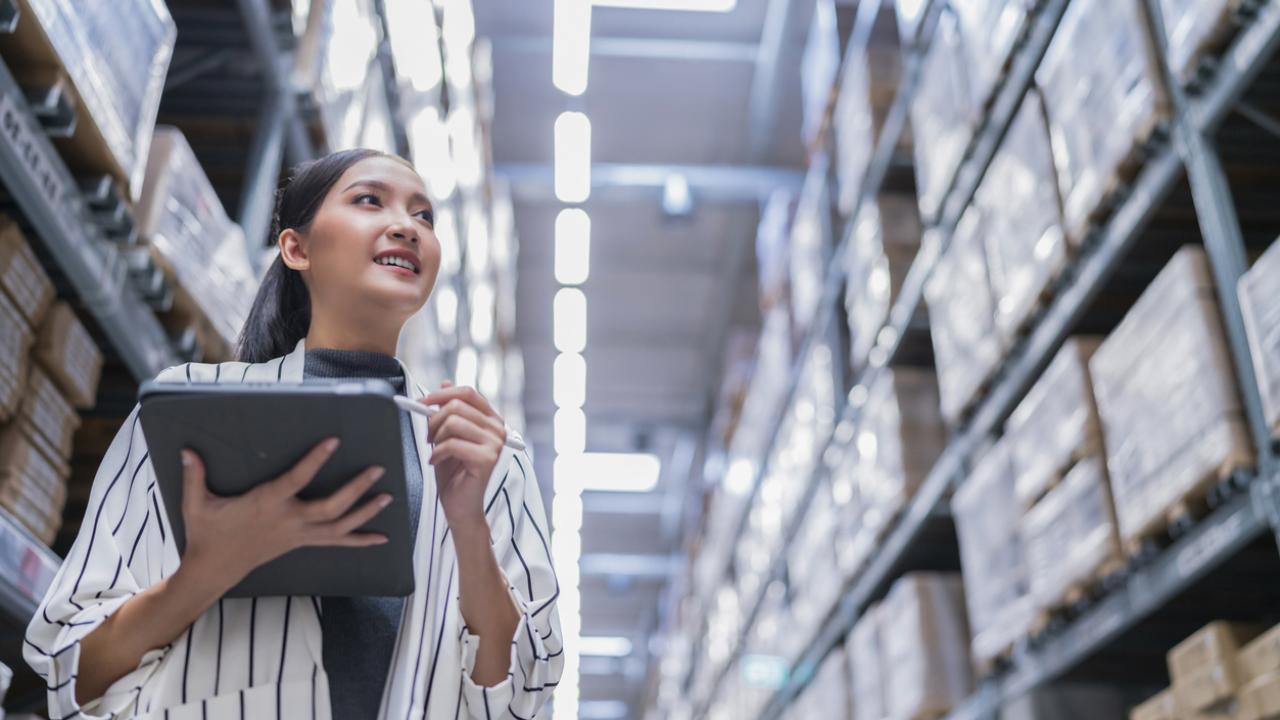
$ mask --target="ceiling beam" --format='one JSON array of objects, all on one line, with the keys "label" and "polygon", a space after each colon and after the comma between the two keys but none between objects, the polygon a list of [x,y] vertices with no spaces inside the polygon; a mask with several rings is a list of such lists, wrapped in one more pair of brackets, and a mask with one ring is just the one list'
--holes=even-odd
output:
[{"label": "ceiling beam", "polygon": [[[593,163],[592,168],[592,201],[661,201],[663,187],[670,176],[678,174],[685,177],[695,202],[731,203],[738,202],[757,203],[777,188],[799,189],[805,176],[801,170],[779,167],[720,164],[696,165],[613,163]],[[514,198],[529,202],[555,201],[553,165],[537,163],[499,163],[495,171],[509,180]]]},{"label": "ceiling beam", "polygon": [[[590,43],[591,56],[649,60],[677,60],[697,62],[714,61],[724,62],[755,63],[758,45],[751,43],[695,40],[682,40],[663,38],[615,37],[592,37]],[[522,35],[502,35],[490,38],[495,52],[526,54],[550,54],[552,50],[552,38],[548,36]]]}]

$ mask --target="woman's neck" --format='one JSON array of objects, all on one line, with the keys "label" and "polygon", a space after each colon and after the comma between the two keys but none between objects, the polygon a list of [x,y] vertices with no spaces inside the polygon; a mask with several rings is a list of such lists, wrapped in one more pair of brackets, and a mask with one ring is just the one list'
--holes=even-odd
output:
[{"label": "woman's neck", "polygon": [[395,356],[400,328],[385,328],[369,325],[357,328],[347,323],[335,323],[325,315],[313,313],[308,332],[305,338],[305,348],[326,348],[375,352]]}]

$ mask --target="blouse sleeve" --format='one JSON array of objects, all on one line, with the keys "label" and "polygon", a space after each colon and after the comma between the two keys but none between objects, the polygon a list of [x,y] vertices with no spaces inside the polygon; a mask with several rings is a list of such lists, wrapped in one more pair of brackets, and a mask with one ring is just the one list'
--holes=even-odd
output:
[{"label": "blouse sleeve", "polygon": [[495,554],[507,580],[509,591],[521,615],[512,644],[508,677],[499,684],[487,687],[477,685],[472,679],[480,639],[464,629],[462,647],[463,692],[470,716],[475,720],[528,720],[534,717],[550,697],[560,678],[563,667],[563,645],[556,604],[560,589],[552,563],[546,518],[541,495],[528,454],[507,449],[495,472],[501,478],[487,500],[486,509]]},{"label": "blouse sleeve", "polygon": [[[95,476],[87,508],[77,537],[29,625],[23,648],[25,661],[46,681],[50,718],[108,718],[120,713],[134,702],[169,648],[157,648],[143,655],[138,667],[112,684],[101,697],[80,706],[76,700],[76,681],[80,664],[80,642],[137,593],[161,579],[164,572],[168,522],[163,512],[136,405],[107,449]],[[169,377],[176,368],[170,368],[161,378]]]}]

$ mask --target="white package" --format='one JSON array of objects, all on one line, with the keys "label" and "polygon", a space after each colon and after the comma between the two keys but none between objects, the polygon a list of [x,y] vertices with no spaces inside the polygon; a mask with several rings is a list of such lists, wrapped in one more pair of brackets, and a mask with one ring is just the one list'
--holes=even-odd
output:
[{"label": "white package", "polygon": [[971,138],[978,107],[974,97],[967,68],[967,57],[957,19],[950,6],[942,10],[925,55],[919,84],[910,110],[916,162],[917,189],[922,217],[933,218],[937,212],[946,190],[959,166]]},{"label": "white package", "polygon": [[1245,3],[1240,0],[1159,0],[1168,44],[1167,54],[1169,65],[1175,76],[1184,82],[1192,80],[1200,57],[1223,42],[1232,29],[1231,16]]},{"label": "white package", "polygon": [[850,333],[850,364],[855,370],[863,367],[879,333],[885,324],[919,248],[921,229],[917,206],[912,198],[901,195],[882,195],[869,201],[862,206],[851,233],[845,258],[847,273],[845,304]]},{"label": "white package", "polygon": [[911,573],[896,581],[881,606],[881,637],[887,682],[885,688],[890,718],[933,717],[944,714],[968,696],[973,683],[968,654],[969,637],[965,616],[965,603],[960,577],[949,573]]},{"label": "white package", "polygon": [[958,16],[963,38],[968,54],[970,71],[975,97],[980,101],[984,101],[992,95],[997,81],[1027,21],[1030,11],[1035,4],[1034,0],[961,0],[951,4]]},{"label": "white package", "polygon": [[1280,427],[1280,242],[1275,242],[1267,250],[1241,278],[1238,284],[1238,294],[1248,334],[1252,360],[1267,422],[1273,433]]},{"label": "white package", "polygon": [[[880,139],[884,123],[897,92],[901,77],[901,50],[896,46],[884,47],[877,45],[850,49],[844,63],[833,119],[833,131],[836,147],[837,205],[841,214],[847,217],[853,214],[871,158]],[[898,149],[909,149],[910,133],[905,127],[898,141]]]},{"label": "white package", "polygon": [[887,669],[884,664],[882,650],[880,606],[875,604],[868,606],[856,623],[846,641],[845,647],[851,676],[850,689],[854,720],[883,720],[887,714],[887,698],[885,692],[885,676]]}]

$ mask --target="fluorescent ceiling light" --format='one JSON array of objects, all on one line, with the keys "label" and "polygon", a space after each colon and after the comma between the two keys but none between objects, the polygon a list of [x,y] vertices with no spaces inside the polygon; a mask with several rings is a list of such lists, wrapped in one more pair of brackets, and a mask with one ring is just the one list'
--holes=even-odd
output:
[{"label": "fluorescent ceiling light", "polygon": [[673,216],[686,216],[691,213],[693,204],[689,185],[686,177],[679,173],[673,173],[665,180],[662,204],[664,212]]},{"label": "fluorescent ceiling light", "polygon": [[659,459],[652,454],[634,453],[585,453],[577,456],[561,456],[556,459],[556,473],[564,473],[566,482],[575,487],[579,486],[584,490],[614,492],[648,492],[654,490],[658,483],[661,467]]},{"label": "fluorescent ceiling light", "polygon": [[562,203],[582,203],[590,196],[591,182],[591,126],[589,118],[581,112],[565,111],[556,119],[554,129],[554,187],[556,196]]},{"label": "fluorescent ceiling light", "polygon": [[586,381],[586,364],[582,355],[575,353],[561,353],[555,360],[553,366],[553,398],[555,405],[559,408],[581,408],[585,403]]},{"label": "fluorescent ceiling light", "polygon": [[562,91],[573,96],[581,95],[586,89],[588,81],[589,54],[591,27],[591,0],[555,0],[553,14],[553,84]]},{"label": "fluorescent ceiling light", "polygon": [[617,636],[581,636],[579,640],[579,655],[584,656],[615,657],[625,657],[631,654],[633,648],[631,640],[625,637]]},{"label": "fluorescent ceiling light", "polygon": [[580,408],[562,408],[556,410],[553,421],[554,447],[557,455],[571,455],[583,453],[585,448],[585,414]]},{"label": "fluorescent ceiling light", "polygon": [[[581,702],[576,716],[577,720],[623,720],[628,717],[628,706],[624,701],[612,700],[604,701],[594,700]],[[582,638],[585,642],[588,638]]]},{"label": "fluorescent ceiling light", "polygon": [[568,208],[560,210],[555,222],[555,239],[554,254],[555,276],[558,282],[565,285],[578,285],[586,281],[589,273],[589,265],[591,222],[588,214],[580,208]]},{"label": "fluorescent ceiling light", "polygon": [[580,353],[585,350],[587,337],[587,306],[585,294],[579,288],[561,288],[553,298],[553,338],[556,349],[563,353]]},{"label": "fluorescent ceiling light", "polygon": [[687,11],[716,12],[727,12],[733,10],[738,0],[593,0],[593,4],[598,7],[606,7],[632,9]]}]

